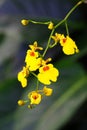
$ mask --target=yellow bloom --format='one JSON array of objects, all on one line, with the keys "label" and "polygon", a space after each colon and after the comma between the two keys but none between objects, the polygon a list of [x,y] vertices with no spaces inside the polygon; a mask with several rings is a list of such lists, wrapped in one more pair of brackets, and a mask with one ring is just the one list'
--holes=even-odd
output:
[{"label": "yellow bloom", "polygon": [[25,58],[25,61],[27,68],[28,66],[30,71],[35,71],[40,67],[42,59],[40,58],[38,58],[38,52],[35,52],[31,50],[29,50],[28,49],[27,54]]},{"label": "yellow bloom", "polygon": [[74,41],[68,36],[67,36],[65,37],[64,37],[60,39],[60,43],[63,48],[63,52],[67,55],[71,55],[75,53],[78,53],[79,51],[79,50],[76,45]]},{"label": "yellow bloom", "polygon": [[27,50],[27,55],[26,53],[25,61],[26,61],[33,58],[37,58],[39,56],[38,52],[36,52],[32,50],[28,49],[30,50]]},{"label": "yellow bloom", "polygon": [[[39,68],[39,74],[37,76],[39,81],[44,84],[49,85],[51,84],[51,81],[56,82],[57,81],[57,78],[59,74],[59,71],[57,69],[53,67],[53,65],[52,64],[45,65]],[[52,80],[50,81],[50,80]]]},{"label": "yellow bloom", "polygon": [[31,101],[30,104],[39,104],[41,101],[41,94],[37,93],[39,92],[33,91],[32,92],[28,94],[28,97],[30,100]]},{"label": "yellow bloom", "polygon": [[51,58],[49,58],[45,60],[42,59],[41,65],[44,66],[45,65],[53,59]]},{"label": "yellow bloom", "polygon": [[31,62],[30,59],[28,63],[27,61],[27,65],[29,66],[29,70],[31,71],[35,71],[39,68],[41,64],[41,60],[43,60],[41,58],[37,58],[36,60],[36,58],[32,58]]},{"label": "yellow bloom", "polygon": [[24,26],[28,24],[29,22],[29,20],[24,19],[22,20],[21,21],[22,25],[24,25]]},{"label": "yellow bloom", "polygon": [[18,74],[18,79],[21,83],[22,87],[26,87],[27,85],[27,79],[26,78],[29,74],[29,70],[25,67],[23,67],[23,71],[22,69]]},{"label": "yellow bloom", "polygon": [[52,30],[54,26],[53,27],[53,22],[50,22],[48,26],[48,29]]},{"label": "yellow bloom", "polygon": [[33,45],[29,45],[30,48],[27,52],[25,59],[26,66],[28,67],[30,71],[35,71],[41,66],[42,58],[39,58],[39,52],[36,52],[36,50],[42,50],[43,48],[42,47],[38,47],[37,44],[36,40]]},{"label": "yellow bloom", "polygon": [[37,41],[35,41],[33,45],[29,45],[30,49],[33,51],[39,50],[43,50],[43,48],[41,47],[36,46],[38,45]]},{"label": "yellow bloom", "polygon": [[62,35],[57,33],[56,32],[54,36],[51,36],[51,37],[55,42],[55,43],[59,42],[60,39]]},{"label": "yellow bloom", "polygon": [[47,96],[51,96],[51,95],[53,91],[53,89],[49,88],[46,87],[46,85],[43,89],[44,94]]}]

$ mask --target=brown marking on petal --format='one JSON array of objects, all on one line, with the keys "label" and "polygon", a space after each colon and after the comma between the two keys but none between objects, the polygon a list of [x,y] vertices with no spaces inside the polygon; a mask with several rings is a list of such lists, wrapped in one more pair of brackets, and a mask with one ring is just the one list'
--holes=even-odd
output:
[{"label": "brown marking on petal", "polygon": [[30,75],[29,74],[29,71],[27,69],[26,71],[26,76]]},{"label": "brown marking on petal", "polygon": [[67,39],[65,38],[63,38],[63,43],[65,43]]},{"label": "brown marking on petal", "polygon": [[38,97],[38,95],[33,95],[32,98],[36,100]]},{"label": "brown marking on petal", "polygon": [[43,71],[45,71],[49,70],[49,66],[45,66],[44,68],[43,66]]},{"label": "brown marking on petal", "polygon": [[22,74],[25,75],[25,73],[22,69]]},{"label": "brown marking on petal", "polygon": [[35,56],[35,53],[34,52],[30,52],[30,56]]},{"label": "brown marking on petal", "polygon": [[27,76],[29,75],[29,71],[28,70],[24,71],[22,70],[23,77],[26,73],[26,77]]}]

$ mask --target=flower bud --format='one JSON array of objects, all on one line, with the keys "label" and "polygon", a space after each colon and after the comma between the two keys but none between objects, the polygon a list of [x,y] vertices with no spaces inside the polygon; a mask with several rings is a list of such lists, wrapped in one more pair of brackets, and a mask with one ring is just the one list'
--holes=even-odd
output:
[{"label": "flower bud", "polygon": [[29,23],[29,20],[23,19],[22,21],[21,19],[21,24],[25,26]]},{"label": "flower bud", "polygon": [[20,106],[22,106],[26,103],[22,100],[18,100],[18,105]]},{"label": "flower bud", "polygon": [[52,30],[53,28],[53,23],[51,21],[48,26],[48,29]]}]

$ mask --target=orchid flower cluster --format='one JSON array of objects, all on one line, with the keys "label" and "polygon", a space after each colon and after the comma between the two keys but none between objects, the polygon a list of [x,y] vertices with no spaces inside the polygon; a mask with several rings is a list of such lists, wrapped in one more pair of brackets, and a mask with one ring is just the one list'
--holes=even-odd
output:
[{"label": "orchid flower cluster", "polygon": [[[48,86],[53,83],[51,82],[56,82],[59,76],[59,71],[57,67],[56,69],[52,63],[51,64],[52,59],[53,58],[49,57],[46,59],[44,58],[46,53],[48,50],[48,49],[52,48],[57,45],[59,44],[61,47],[64,54],[68,55],[72,55],[79,52],[79,50],[75,42],[69,35],[69,31],[67,21],[72,12],[84,1],[79,1],[67,14],[64,19],[59,22],[55,25],[52,21],[44,22],[39,22],[31,20],[27,20],[25,19],[21,20],[22,25],[26,26],[27,25],[31,22],[31,23],[36,24],[41,24],[46,25],[49,30],[51,31],[48,40],[47,44],[44,50],[43,47],[39,46],[37,41],[34,41],[34,43],[29,45],[29,48],[26,53],[25,60],[25,66],[23,66],[22,70],[19,72],[18,73],[17,77],[19,82],[20,82],[22,87],[25,88],[28,84],[28,78],[30,75],[31,74],[35,77],[37,78],[37,82],[35,90],[32,91],[28,93],[27,98],[27,100],[18,100],[18,105],[21,106],[26,104],[27,102],[28,104],[28,108],[32,108],[37,105],[40,104],[44,96],[51,96],[53,92],[53,89],[49,87]],[[58,28],[63,23],[65,24],[66,32],[66,37],[65,35],[58,32],[55,32],[56,28]],[[39,89],[39,82],[42,83],[43,87],[42,89]],[[40,53],[41,50],[44,53]]]},{"label": "orchid flower cluster", "polygon": [[[39,52],[39,50],[43,50],[43,48],[38,46],[38,44],[36,40],[33,44],[34,45],[29,45],[29,49],[27,51],[25,59],[25,66],[23,66],[23,68],[18,74],[18,79],[20,82],[23,88],[27,86],[28,83],[26,82],[28,82],[27,79],[30,74],[33,74],[37,79],[37,80],[43,84],[44,84],[44,85],[43,89],[41,90],[38,89],[39,86],[38,85],[36,91],[29,92],[28,97],[28,98],[30,101],[30,105],[28,105],[28,107],[35,106],[35,105],[40,103],[42,99],[42,96],[50,96],[52,93],[52,89],[47,87],[48,86],[44,86],[47,85],[50,85],[52,81],[53,82],[56,82],[57,80],[57,78],[59,74],[58,68],[57,70],[53,65],[54,64],[49,63],[51,60],[51,58],[49,58],[45,60],[43,58]],[[21,100],[19,100],[18,103],[19,104],[21,105],[22,103],[22,105],[25,104],[25,101]],[[36,75],[35,71],[38,71],[38,74]]]}]

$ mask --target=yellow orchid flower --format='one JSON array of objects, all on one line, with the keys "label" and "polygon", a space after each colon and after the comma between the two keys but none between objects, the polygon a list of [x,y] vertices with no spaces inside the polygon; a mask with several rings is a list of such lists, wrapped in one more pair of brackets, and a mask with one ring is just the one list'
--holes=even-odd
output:
[{"label": "yellow orchid flower", "polygon": [[38,44],[36,40],[33,44],[34,45],[29,45],[30,49],[34,51],[39,50],[43,50],[43,48],[42,47],[38,47]]},{"label": "yellow orchid flower", "polygon": [[31,71],[35,71],[39,68],[41,64],[42,58],[38,58],[39,55],[38,52],[35,52],[31,50],[29,50],[28,49],[27,54],[25,58],[25,61],[26,65],[29,69]]},{"label": "yellow orchid flower", "polygon": [[56,82],[57,80],[58,75],[59,77],[59,71],[55,68],[54,68],[52,64],[49,64],[45,65],[39,68],[39,74],[37,76],[39,81],[44,84],[49,85],[51,84],[51,81]]},{"label": "yellow orchid flower", "polygon": [[21,83],[22,87],[26,87],[27,85],[27,81],[26,77],[29,75],[29,71],[28,68],[24,67],[23,66],[23,70],[21,70],[18,74],[18,79]]},{"label": "yellow orchid flower", "polygon": [[43,89],[44,94],[47,96],[51,96],[53,91],[53,89],[49,88],[47,88],[46,85]]},{"label": "yellow orchid flower", "polygon": [[28,97],[30,100],[31,101],[30,104],[39,104],[41,101],[41,94],[37,93],[39,92],[33,91],[32,92],[28,94]]},{"label": "yellow orchid flower", "polygon": [[58,43],[62,35],[58,33],[54,33],[56,34],[55,35],[50,37],[55,41],[53,42]]},{"label": "yellow orchid flower", "polygon": [[68,36],[65,37],[60,39],[60,44],[62,47],[63,52],[67,55],[71,55],[79,52],[79,50],[76,45],[74,41]]}]

